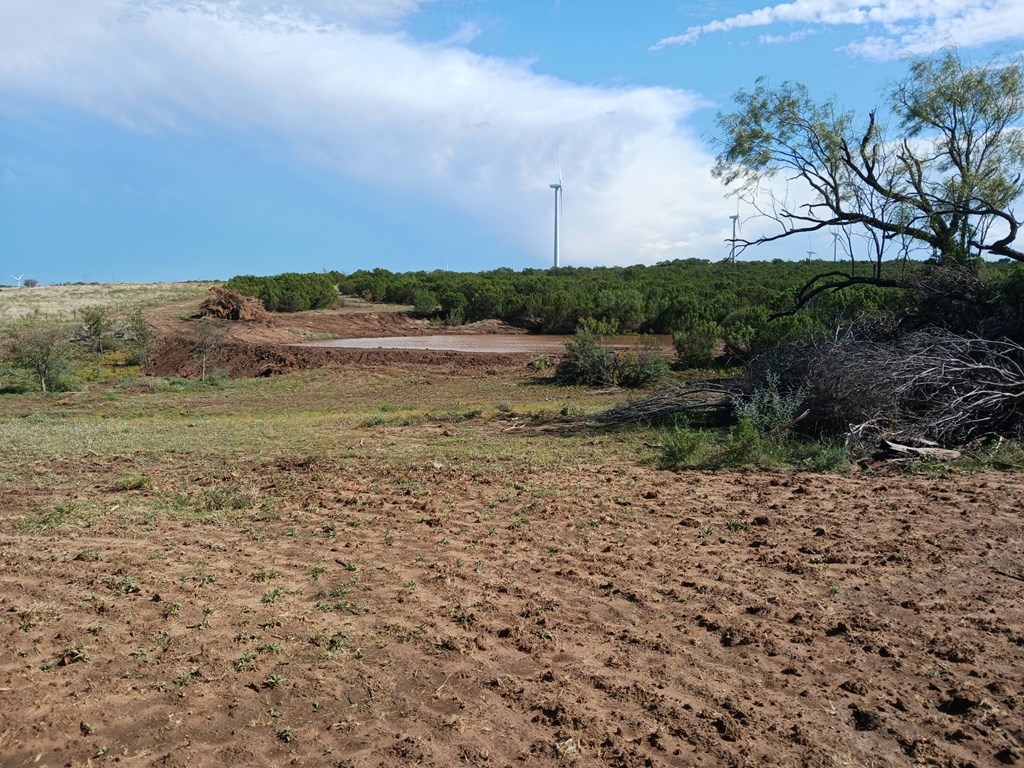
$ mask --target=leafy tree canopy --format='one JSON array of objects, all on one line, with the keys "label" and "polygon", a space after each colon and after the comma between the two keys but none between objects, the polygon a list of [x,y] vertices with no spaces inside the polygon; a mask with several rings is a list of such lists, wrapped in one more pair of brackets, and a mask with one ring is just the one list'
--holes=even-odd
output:
[{"label": "leafy tree canopy", "polygon": [[[970,270],[978,256],[992,256],[1024,262],[1024,252],[1016,241],[1021,222],[1012,209],[1024,190],[1024,71],[1021,60],[970,66],[951,48],[935,56],[912,61],[906,78],[890,91],[884,113],[873,109],[864,120],[838,106],[834,98],[818,101],[800,83],[786,82],[778,87],[761,78],[753,89],[735,94],[735,111],[718,115],[721,133],[714,175],[779,226],[776,232],[737,241],[738,249],[831,228],[840,235],[852,259],[858,238],[867,242],[874,269],[870,276],[834,271],[816,276],[798,296],[798,306],[823,292],[865,282],[886,287],[905,287],[898,278],[883,274],[882,260],[923,251],[938,265]],[[776,177],[801,181],[809,188],[808,203],[790,204]]]}]

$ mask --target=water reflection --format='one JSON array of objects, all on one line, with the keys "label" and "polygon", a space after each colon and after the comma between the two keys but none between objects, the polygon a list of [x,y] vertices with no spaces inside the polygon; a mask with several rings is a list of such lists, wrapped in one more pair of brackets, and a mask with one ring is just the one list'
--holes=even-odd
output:
[{"label": "water reflection", "polygon": [[[443,335],[381,337],[367,338],[335,339],[305,343],[301,346],[311,346],[356,349],[397,349],[483,353],[512,354],[520,353],[538,355],[563,353],[565,341],[573,337],[566,335],[487,334],[476,335],[461,334],[447,334]],[[641,346],[643,337],[633,335],[604,337],[603,342],[606,346],[625,348]],[[670,335],[647,336],[666,349],[672,348],[672,340]]]}]

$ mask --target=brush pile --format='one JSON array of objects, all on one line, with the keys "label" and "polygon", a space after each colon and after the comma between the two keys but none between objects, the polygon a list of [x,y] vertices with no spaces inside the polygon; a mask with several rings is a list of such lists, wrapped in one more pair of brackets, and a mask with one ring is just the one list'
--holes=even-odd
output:
[{"label": "brush pile", "polygon": [[209,291],[207,296],[200,305],[200,314],[205,317],[210,317],[238,321],[263,322],[269,322],[270,316],[260,300],[219,286],[213,286]]},{"label": "brush pile", "polygon": [[732,411],[734,399],[743,395],[747,389],[741,380],[724,380],[719,382],[701,381],[667,387],[647,397],[632,400],[596,415],[593,420],[604,426],[663,423],[678,414],[724,419],[730,418]]},{"label": "brush pile", "polygon": [[980,439],[999,437],[1017,438],[1024,434],[1024,347],[1008,340],[996,340],[960,335],[932,327],[889,340],[860,337],[852,331],[835,340],[785,347],[750,363],[747,373],[754,387],[769,375],[778,376],[783,389],[800,392],[818,431],[875,437],[888,440],[927,442],[959,447]]},{"label": "brush pile", "polygon": [[735,405],[770,387],[800,400],[799,411],[809,411],[799,430],[817,435],[845,435],[848,442],[875,443],[890,441],[912,445],[960,447],[992,439],[1024,437],[1024,347],[1014,342],[959,335],[940,329],[932,328],[885,340],[851,331],[836,339],[787,345],[748,362],[742,379],[690,383],[663,389],[648,397],[628,402],[598,415],[595,420],[604,426],[663,422],[677,413],[723,419],[733,418]]}]

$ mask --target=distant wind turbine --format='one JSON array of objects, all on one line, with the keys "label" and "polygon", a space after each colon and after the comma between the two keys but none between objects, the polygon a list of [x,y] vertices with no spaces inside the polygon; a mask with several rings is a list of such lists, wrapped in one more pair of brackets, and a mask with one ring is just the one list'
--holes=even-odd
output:
[{"label": "distant wind turbine", "polygon": [[558,183],[548,185],[554,190],[554,268],[560,267],[560,216],[562,205],[562,176],[559,156],[558,161]]},{"label": "distant wind turbine", "polygon": [[22,279],[24,275],[24,273],[20,274],[22,275],[17,276],[11,275],[11,277],[17,281],[17,287],[21,287],[22,283]]},{"label": "distant wind turbine", "polygon": [[732,235],[730,253],[730,262],[735,262],[736,239],[737,235],[737,223],[739,219],[738,211],[737,214],[731,215],[730,218],[732,222]]}]

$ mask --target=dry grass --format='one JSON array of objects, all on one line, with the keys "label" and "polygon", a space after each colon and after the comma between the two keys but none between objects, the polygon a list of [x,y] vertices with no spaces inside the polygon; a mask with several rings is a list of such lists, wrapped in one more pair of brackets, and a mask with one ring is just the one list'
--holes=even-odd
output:
[{"label": "dry grass", "polygon": [[0,323],[6,323],[24,316],[36,314],[61,321],[74,321],[81,310],[91,306],[104,306],[118,313],[158,306],[201,297],[215,282],[191,281],[174,283],[110,283],[57,285],[28,288],[0,287]]}]

